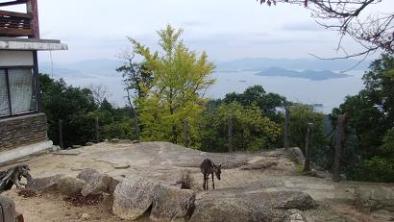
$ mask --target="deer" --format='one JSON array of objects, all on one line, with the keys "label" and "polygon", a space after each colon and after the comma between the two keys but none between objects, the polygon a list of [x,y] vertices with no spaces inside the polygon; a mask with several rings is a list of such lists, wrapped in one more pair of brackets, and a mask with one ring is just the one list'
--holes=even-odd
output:
[{"label": "deer", "polygon": [[203,182],[203,188],[204,190],[208,190],[209,175],[213,176],[212,177],[212,188],[215,189],[214,177],[214,173],[219,181],[220,179],[221,181],[221,164],[217,165],[214,164],[212,160],[208,159],[206,159],[201,163],[200,168],[202,173],[204,177]]}]

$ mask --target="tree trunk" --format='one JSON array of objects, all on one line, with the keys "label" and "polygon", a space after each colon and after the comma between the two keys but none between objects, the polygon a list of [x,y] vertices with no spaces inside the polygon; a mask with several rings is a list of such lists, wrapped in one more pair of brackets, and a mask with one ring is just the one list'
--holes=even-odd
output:
[{"label": "tree trunk", "polygon": [[336,129],[336,133],[335,140],[336,138],[335,145],[335,152],[333,170],[333,180],[338,183],[341,179],[340,175],[342,154],[344,137],[344,131],[346,116],[345,114],[343,115],[339,115],[338,117]]}]

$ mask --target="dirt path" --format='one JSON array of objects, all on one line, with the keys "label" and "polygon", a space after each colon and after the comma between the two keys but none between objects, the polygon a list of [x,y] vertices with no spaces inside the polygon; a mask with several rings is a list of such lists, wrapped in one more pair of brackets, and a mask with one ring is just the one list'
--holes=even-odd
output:
[{"label": "dirt path", "polygon": [[64,196],[53,194],[45,194],[37,196],[38,197],[25,198],[18,195],[15,189],[14,189],[4,194],[5,196],[9,197],[15,201],[17,207],[17,211],[23,214],[26,222],[70,222],[87,221],[117,222],[121,220],[111,214],[109,209],[106,209],[103,205],[75,207],[70,203],[63,201]]}]

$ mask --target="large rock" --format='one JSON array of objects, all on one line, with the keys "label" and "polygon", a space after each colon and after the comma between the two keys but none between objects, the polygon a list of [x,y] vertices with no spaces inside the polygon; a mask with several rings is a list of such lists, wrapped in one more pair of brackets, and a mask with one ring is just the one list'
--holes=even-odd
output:
[{"label": "large rock", "polygon": [[154,194],[152,209],[150,219],[154,221],[168,222],[173,221],[187,221],[190,217],[194,209],[195,193],[191,190],[182,189],[175,187],[158,184],[160,185],[156,185],[153,192]]},{"label": "large rock", "polygon": [[154,196],[154,190],[157,183],[138,177],[134,177],[132,178],[128,178],[123,180],[116,188],[113,195],[114,197],[113,209],[113,213],[123,219],[131,220],[135,220],[143,216],[152,207]]},{"label": "large rock", "polygon": [[103,192],[107,193],[111,193],[114,189],[113,188],[113,178],[105,174],[102,174],[97,171],[93,169],[83,169],[77,177],[78,178],[85,181],[86,183],[81,192],[82,195],[85,196],[92,194],[97,194]]},{"label": "large rock", "polygon": [[17,222],[22,221],[24,220],[19,220],[24,217],[15,211],[15,203],[10,199],[6,197],[2,196],[0,196],[0,204],[1,208],[0,213],[0,221],[3,221],[4,218],[4,222],[13,222],[15,221]]},{"label": "large rock", "polygon": [[309,194],[301,192],[291,191],[282,191],[280,192],[274,192],[270,194],[273,205],[274,208],[279,209],[291,209],[306,210],[314,208],[318,205],[317,204],[312,198]]},{"label": "large rock", "polygon": [[68,195],[75,193],[79,193],[85,185],[84,181],[73,177],[61,175],[55,175],[55,176],[40,178],[36,178],[31,181],[27,184],[26,188],[37,192],[59,192],[63,194]]},{"label": "large rock", "polygon": [[257,204],[253,201],[249,201],[248,198],[236,197],[225,197],[221,198],[204,198],[196,202],[196,208],[189,222],[198,222],[202,221],[207,222],[238,222],[242,221],[253,222],[262,222],[271,221],[273,212],[268,203],[266,203],[263,199],[261,204]]},{"label": "large rock", "polygon": [[355,204],[364,211],[371,212],[378,210],[386,210],[394,212],[394,187],[381,186],[377,184],[375,185],[360,186],[355,189]]},{"label": "large rock", "polygon": [[303,165],[305,161],[305,158],[303,153],[301,149],[299,148],[287,148],[289,149],[284,149],[287,154],[288,154],[289,158],[295,162],[296,164],[300,164]]},{"label": "large rock", "polygon": [[[315,201],[307,194],[300,192],[261,192],[263,191],[248,192],[236,190],[228,190],[224,191],[214,191],[207,194],[197,201],[196,202],[196,208],[190,220],[194,222],[201,221],[208,222],[227,221],[231,222],[240,221],[256,222],[267,221],[276,221],[280,222],[295,218],[301,218],[289,211],[304,210],[314,208],[316,205]],[[302,217],[302,214],[297,211]]]},{"label": "large rock", "polygon": [[37,192],[45,192],[56,191],[57,189],[58,182],[60,178],[64,177],[64,175],[57,175],[53,176],[40,178],[35,178],[28,182],[26,188]]},{"label": "large rock", "polygon": [[85,183],[84,181],[77,178],[66,176],[58,179],[57,184],[57,190],[63,194],[68,195],[74,194],[76,193],[80,193],[82,189],[85,185]]}]

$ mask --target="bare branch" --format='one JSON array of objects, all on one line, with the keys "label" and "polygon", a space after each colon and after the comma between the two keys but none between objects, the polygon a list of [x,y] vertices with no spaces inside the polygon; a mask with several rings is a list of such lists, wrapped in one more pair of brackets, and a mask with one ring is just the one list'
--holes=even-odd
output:
[{"label": "bare branch", "polygon": [[[338,52],[340,50],[345,53],[345,56],[340,58],[358,57],[368,55],[376,51],[381,50],[387,53],[394,53],[394,13],[389,14],[371,15],[366,15],[360,16],[365,9],[372,5],[381,3],[384,0],[257,0],[261,4],[265,3],[270,6],[280,3],[286,3],[305,6],[312,10],[312,15],[316,20],[317,23],[326,29],[333,30],[340,33],[340,37],[337,48]],[[345,36],[350,36],[364,48],[364,51],[352,54],[348,54],[342,46],[342,41]]]}]

